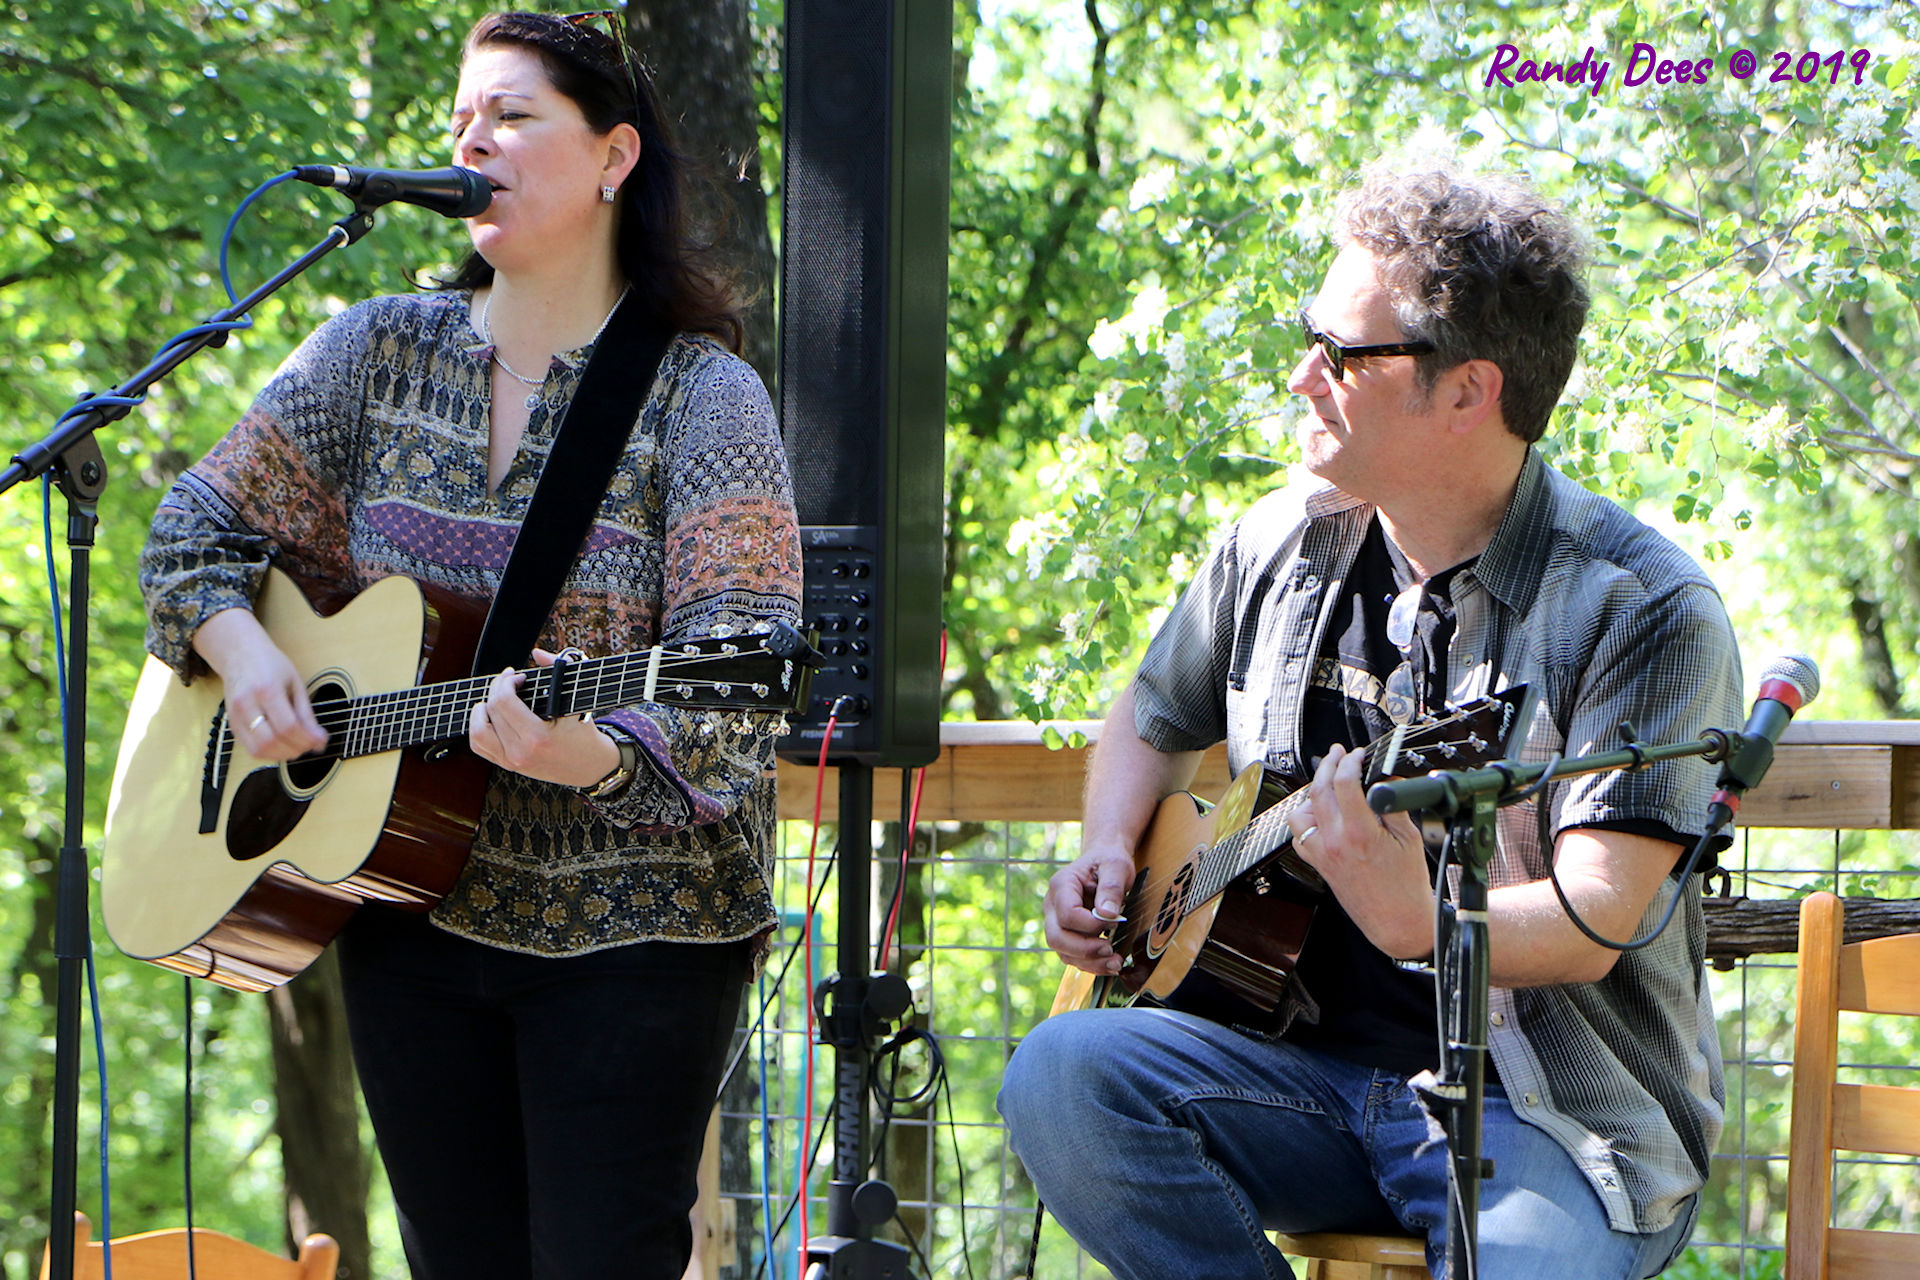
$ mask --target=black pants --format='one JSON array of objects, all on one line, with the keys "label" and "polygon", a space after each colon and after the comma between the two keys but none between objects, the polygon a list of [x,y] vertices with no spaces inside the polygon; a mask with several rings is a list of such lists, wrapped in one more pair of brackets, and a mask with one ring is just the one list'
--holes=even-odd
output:
[{"label": "black pants", "polygon": [[363,906],[340,939],[341,959],[355,1060],[397,1206],[400,1229],[414,1280],[606,1280],[615,1276],[679,1280],[690,1258],[698,1158],[750,967],[750,944],[641,943],[564,959],[517,954],[454,937],[417,915]]}]

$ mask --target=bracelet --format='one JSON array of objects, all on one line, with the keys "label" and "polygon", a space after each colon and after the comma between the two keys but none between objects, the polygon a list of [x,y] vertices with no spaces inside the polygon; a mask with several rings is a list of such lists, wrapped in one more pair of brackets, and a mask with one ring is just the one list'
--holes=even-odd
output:
[{"label": "bracelet", "polygon": [[632,781],[638,770],[638,743],[630,736],[613,730],[605,726],[599,726],[602,732],[612,739],[618,749],[619,757],[613,769],[599,781],[584,789],[586,799],[597,801],[609,798],[621,791]]}]

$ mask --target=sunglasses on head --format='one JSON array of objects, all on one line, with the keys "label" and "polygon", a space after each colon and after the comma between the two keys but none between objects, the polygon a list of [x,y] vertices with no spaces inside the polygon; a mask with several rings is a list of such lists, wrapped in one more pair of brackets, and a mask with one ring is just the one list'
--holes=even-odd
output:
[{"label": "sunglasses on head", "polygon": [[554,15],[571,27],[586,30],[594,29],[589,25],[598,21],[616,48],[629,90],[636,108],[639,101],[637,83],[630,52],[624,32],[625,15],[621,9],[599,9],[565,14]]},{"label": "sunglasses on head", "polygon": [[1317,344],[1321,348],[1334,381],[1342,381],[1347,360],[1376,356],[1429,354],[1436,350],[1434,344],[1424,341],[1354,346],[1344,346],[1333,338],[1317,329],[1304,308],[1299,315],[1305,345],[1310,349]]}]

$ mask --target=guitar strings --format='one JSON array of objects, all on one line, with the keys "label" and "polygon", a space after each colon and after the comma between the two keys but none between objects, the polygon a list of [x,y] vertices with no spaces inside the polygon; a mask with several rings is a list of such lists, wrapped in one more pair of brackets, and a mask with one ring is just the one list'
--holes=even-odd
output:
[{"label": "guitar strings", "polygon": [[[474,677],[405,689],[316,700],[312,705],[317,720],[330,737],[329,745],[307,759],[345,758],[462,736],[473,705],[485,699],[493,677]],[[771,690],[768,681],[679,674],[685,668],[705,668],[729,657],[755,658],[766,651],[727,644],[714,651],[663,650],[655,667],[653,650],[569,663],[566,690],[571,704],[616,705],[639,700],[650,668],[656,676],[656,694],[663,688],[683,702],[697,703],[696,694],[713,693],[728,702],[741,701],[741,692],[753,692],[763,701]],[[522,702],[535,707],[549,697],[556,671],[551,666],[523,669]]]},{"label": "guitar strings", "polygon": [[[1307,788],[1303,787],[1263,810],[1242,828],[1215,842],[1203,855],[1193,886],[1185,896],[1182,916],[1220,893],[1264,858],[1257,850],[1272,847],[1280,857],[1291,844],[1295,834],[1289,830],[1286,841],[1269,841],[1276,827],[1288,823],[1306,796]],[[1362,749],[1362,769],[1369,783],[1380,780],[1385,774],[1376,773],[1382,747],[1390,743],[1396,747],[1392,759],[1433,748],[1452,755],[1444,738],[1437,743],[1408,744],[1406,737],[1411,733],[1430,735],[1461,724],[1471,725],[1483,709],[1460,709],[1426,723],[1398,726],[1393,732]],[[1150,894],[1156,896],[1173,884],[1187,864],[1185,859],[1169,873],[1149,875],[1129,897],[1136,903]],[[1241,845],[1253,846],[1252,861],[1242,862]],[[1136,930],[1149,922],[1135,923]],[[1288,868],[1299,879],[1300,872]]]}]

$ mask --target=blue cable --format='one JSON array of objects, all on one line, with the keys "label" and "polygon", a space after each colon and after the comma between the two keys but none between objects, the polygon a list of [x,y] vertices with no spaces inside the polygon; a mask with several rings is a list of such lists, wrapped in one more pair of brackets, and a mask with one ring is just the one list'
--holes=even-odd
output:
[{"label": "blue cable", "polygon": [[759,1115],[761,1126],[761,1153],[762,1159],[760,1185],[761,1196],[763,1251],[770,1264],[774,1256],[773,1212],[772,1191],[768,1173],[772,1163],[772,1123],[768,1100],[766,1001],[766,978],[764,968],[757,979],[757,992],[760,1002],[761,1013],[756,1030],[760,1039],[759,1068]]},{"label": "blue cable", "polygon": [[[98,1145],[102,1185],[101,1239],[111,1239],[109,1172],[110,1109],[101,1005],[88,927],[83,933],[84,955],[99,1084]],[[54,640],[63,761],[66,757],[68,717],[68,688],[61,590],[54,558],[51,506],[53,480],[51,472],[43,472],[43,558],[46,563]],[[105,1280],[112,1280],[111,1251],[107,1250]]]},{"label": "blue cable", "polygon": [[[83,931],[84,954],[99,1087],[98,1139],[101,1189],[101,1241],[112,1240],[109,1143],[110,1099],[103,1021],[90,928]],[[68,684],[61,593],[55,561],[51,508],[53,473],[42,472],[43,506],[43,545],[50,597],[62,735],[62,760],[68,759]],[[239,302],[228,273],[229,247],[239,218],[264,192],[294,177],[291,170],[257,187],[239,204],[223,232],[220,251],[221,278],[230,306]],[[144,400],[144,394],[130,397],[90,393],[61,414],[55,426],[104,406],[134,408]],[[160,348],[163,355],[185,341],[210,333],[236,332],[253,326],[251,316],[243,315],[231,321],[201,323],[176,335]],[[104,1249],[105,1280],[112,1280],[112,1249]],[[187,1049],[191,1053],[190,1029]]]},{"label": "blue cable", "polygon": [[[86,966],[93,1026],[97,1070],[101,1086],[99,1093],[99,1153],[102,1194],[100,1239],[104,1242],[112,1240],[111,1217],[109,1142],[109,1100],[106,1086],[107,1070],[105,1044],[95,963],[89,942]],[[112,1280],[112,1249],[103,1248],[104,1280]]]},{"label": "blue cable", "polygon": [[51,471],[42,473],[43,491],[43,555],[46,565],[52,613],[58,692],[61,717],[63,758],[66,749],[65,732],[67,720],[67,686],[60,588],[54,559],[51,508],[53,479]]},{"label": "blue cable", "polygon": [[[237,305],[239,299],[230,279],[229,266],[230,246],[239,220],[249,207],[270,189],[292,179],[295,171],[290,170],[263,183],[241,201],[227,223],[221,239],[219,258],[221,281],[230,306]],[[239,332],[253,327],[254,322],[249,313],[231,320],[200,323],[180,332],[163,344],[156,356],[165,356],[178,346],[206,335]],[[134,408],[144,401],[146,395],[122,396],[100,393],[85,396],[64,412],[56,422],[56,427],[73,418],[107,407]]]}]

